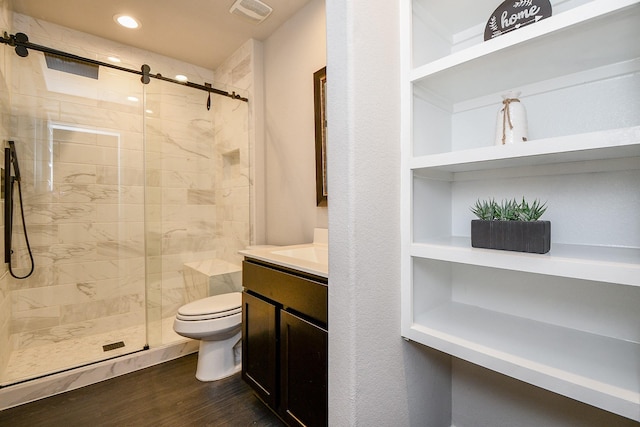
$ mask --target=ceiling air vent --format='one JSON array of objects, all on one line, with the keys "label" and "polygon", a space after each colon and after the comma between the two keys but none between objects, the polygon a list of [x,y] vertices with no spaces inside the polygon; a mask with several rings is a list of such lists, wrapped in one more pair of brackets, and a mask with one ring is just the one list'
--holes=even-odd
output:
[{"label": "ceiling air vent", "polygon": [[229,11],[232,14],[247,19],[256,24],[260,23],[266,19],[271,13],[273,9],[266,4],[258,0],[237,0],[231,7]]}]

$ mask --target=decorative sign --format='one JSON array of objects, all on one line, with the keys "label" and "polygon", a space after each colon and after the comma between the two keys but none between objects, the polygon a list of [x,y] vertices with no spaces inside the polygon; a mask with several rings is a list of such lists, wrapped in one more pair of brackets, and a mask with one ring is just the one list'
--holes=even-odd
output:
[{"label": "decorative sign", "polygon": [[552,7],[549,0],[506,0],[495,10],[486,25],[484,35],[484,41],[488,40],[510,32],[519,28],[537,22],[542,19],[552,16]]}]

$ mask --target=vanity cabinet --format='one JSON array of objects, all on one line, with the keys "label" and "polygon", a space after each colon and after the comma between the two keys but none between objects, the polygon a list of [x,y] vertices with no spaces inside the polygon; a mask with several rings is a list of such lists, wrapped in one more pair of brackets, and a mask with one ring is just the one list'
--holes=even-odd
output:
[{"label": "vanity cabinet", "polygon": [[242,377],[253,389],[259,398],[291,426],[327,426],[327,381],[328,359],[327,298],[327,279],[260,261],[247,258],[243,263],[243,320]]},{"label": "vanity cabinet", "polygon": [[[640,2],[636,0],[551,0],[554,15],[484,42],[484,25],[501,0],[402,0],[402,114],[401,204],[402,208],[402,333],[403,337],[500,373],[640,422],[640,179]],[[552,221],[551,251],[544,255],[471,248],[470,240],[471,206],[479,199],[522,199],[546,201],[548,208],[542,219]],[[529,141],[508,145],[495,145],[496,115],[502,104],[502,93],[520,91],[520,100],[528,112]]]}]

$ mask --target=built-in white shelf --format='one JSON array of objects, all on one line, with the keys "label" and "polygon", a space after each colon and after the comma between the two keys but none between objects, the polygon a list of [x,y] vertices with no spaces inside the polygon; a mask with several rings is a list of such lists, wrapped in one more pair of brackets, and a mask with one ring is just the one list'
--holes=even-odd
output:
[{"label": "built-in white shelf", "polygon": [[640,248],[631,248],[562,244],[552,244],[552,250],[546,254],[534,254],[476,248],[471,248],[470,237],[450,237],[448,238],[434,239],[426,243],[414,243],[411,247],[410,254],[414,257],[511,270],[570,278],[589,280],[640,287]]},{"label": "built-in white shelf", "polygon": [[640,125],[628,128],[528,141],[524,143],[499,146],[493,146],[415,157],[410,160],[410,167],[415,170],[426,169],[443,172],[461,172],[538,165],[621,158],[640,157]]},{"label": "built-in white shelf", "polygon": [[448,303],[426,312],[414,314],[415,319],[406,334],[407,338],[414,339],[439,350],[529,383],[617,413],[633,419],[639,419],[640,392],[638,379],[640,375],[640,344],[593,334],[458,303]]},{"label": "built-in white shelf", "polygon": [[[403,0],[403,19],[412,26],[404,35],[402,55],[402,336],[484,367],[640,422],[640,307],[640,208],[640,41],[640,0],[553,0],[553,16],[484,42],[484,24],[500,1],[474,0],[447,2],[436,0]],[[472,248],[469,236],[470,208],[477,199],[492,198],[524,197],[549,202],[544,218],[552,221],[551,251],[547,255]],[[503,92],[519,90],[529,118],[529,141],[510,145],[494,145],[496,116]]]},{"label": "built-in white shelf", "polygon": [[640,43],[619,43],[621,39],[640,40],[640,5],[634,0],[599,0],[591,2],[480,44],[474,45],[413,69],[410,73],[409,80],[431,93],[454,103],[521,86],[611,64],[632,60],[640,56]]}]

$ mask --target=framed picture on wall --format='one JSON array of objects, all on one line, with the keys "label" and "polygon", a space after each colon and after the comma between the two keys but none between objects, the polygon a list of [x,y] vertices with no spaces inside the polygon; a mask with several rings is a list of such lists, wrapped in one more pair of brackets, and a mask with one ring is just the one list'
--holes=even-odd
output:
[{"label": "framed picture on wall", "polygon": [[315,143],[316,165],[316,194],[317,206],[327,206],[327,167],[326,152],[327,130],[326,107],[326,67],[315,72],[313,76],[314,82],[314,102],[315,124]]}]

